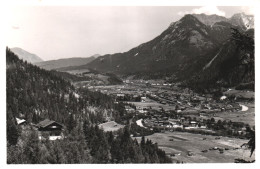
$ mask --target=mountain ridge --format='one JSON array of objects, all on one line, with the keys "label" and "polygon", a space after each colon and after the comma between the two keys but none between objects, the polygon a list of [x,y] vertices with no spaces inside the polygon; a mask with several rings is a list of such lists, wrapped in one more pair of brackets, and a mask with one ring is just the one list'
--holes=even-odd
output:
[{"label": "mountain ridge", "polygon": [[191,14],[194,16],[198,19],[203,23],[206,25],[211,26],[218,22],[227,22],[235,26],[238,26],[245,30],[252,29],[254,28],[254,16],[252,15],[248,15],[244,13],[237,13],[233,15],[229,18],[226,18],[222,16],[219,16],[215,14],[211,15],[207,15],[202,13],[203,14]]},{"label": "mountain ridge", "polygon": [[28,61],[26,62],[34,63],[43,61],[43,59],[42,59],[38,56],[27,51],[23,49],[18,47],[13,47],[15,48],[11,48],[11,51],[15,53],[19,58]]},{"label": "mountain ridge", "polygon": [[155,70],[150,73],[154,73],[162,71],[167,74],[167,72],[171,73],[180,69],[179,63],[186,62],[192,57],[199,56],[206,55],[210,51],[215,49],[221,42],[218,43],[218,39],[211,36],[212,32],[211,32],[210,28],[201,22],[195,17],[189,14],[180,19],[179,21],[171,23],[169,27],[158,36],[150,41],[142,44],[126,52],[122,53],[118,53],[111,55],[107,55],[101,56],[86,65],[79,66],[78,68],[82,69],[87,67],[101,71],[105,71],[116,73],[128,74],[142,72],[150,72],[150,70]]},{"label": "mountain ridge", "polygon": [[[205,67],[198,62],[204,62],[203,59],[210,61],[216,54],[216,53],[223,43],[231,37],[232,32],[231,28],[235,28],[241,31],[245,31],[245,27],[242,25],[232,23],[229,19],[219,16],[213,15],[218,20],[213,22],[211,26],[205,24],[196,17],[191,14],[188,14],[179,20],[170,24],[170,26],[158,36],[153,39],[134,48],[126,52],[109,55],[100,56],[99,59],[96,59],[86,65],[82,65],[80,68],[87,67],[101,71],[107,71],[122,74],[128,74],[148,72],[151,74],[162,72],[161,74],[171,74],[175,76],[179,74],[179,76],[183,75],[183,71],[193,73],[189,67],[197,67],[198,71]],[[212,16],[203,14],[205,16],[211,18]],[[249,15],[242,14],[238,16],[247,16]],[[195,65],[188,66],[192,64]]]},{"label": "mountain ridge", "polygon": [[51,60],[40,62],[34,63],[38,66],[42,68],[47,70],[58,69],[64,67],[74,66],[78,66],[86,64],[92,61],[101,55],[95,54],[95,55],[88,57],[81,57],[65,58],[55,60]]}]

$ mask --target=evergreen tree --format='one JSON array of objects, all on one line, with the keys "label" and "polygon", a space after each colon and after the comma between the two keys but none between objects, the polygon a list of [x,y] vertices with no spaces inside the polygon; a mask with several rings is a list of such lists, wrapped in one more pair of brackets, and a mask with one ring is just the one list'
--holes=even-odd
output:
[{"label": "evergreen tree", "polygon": [[7,140],[10,145],[16,145],[17,142],[19,137],[19,132],[18,127],[17,127],[13,117],[12,118],[12,114],[9,108],[8,112],[9,111],[7,114]]}]

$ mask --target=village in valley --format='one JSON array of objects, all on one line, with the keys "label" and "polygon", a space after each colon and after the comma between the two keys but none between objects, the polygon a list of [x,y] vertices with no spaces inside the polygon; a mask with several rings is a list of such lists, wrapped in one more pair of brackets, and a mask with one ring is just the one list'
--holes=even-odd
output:
[{"label": "village in valley", "polygon": [[[178,84],[163,83],[163,81],[125,80],[123,85],[105,86],[93,86],[87,87],[91,90],[100,92],[112,96],[117,104],[121,102],[125,103],[125,111],[132,116],[131,122],[136,124],[144,130],[152,131],[149,133],[156,133],[146,137],[157,143],[167,152],[167,154],[177,162],[197,162],[199,156],[206,158],[200,162],[210,161],[215,162],[228,162],[234,160],[238,156],[244,157],[245,151],[240,146],[245,142],[248,135],[247,128],[255,126],[254,101],[254,91],[244,91],[228,88],[223,90],[223,95],[217,97],[212,94],[206,94],[200,95],[187,88],[178,87]],[[101,125],[103,129],[112,131],[120,129],[119,124],[110,122],[109,117],[107,122]],[[228,154],[234,154],[223,158],[216,158],[206,159],[208,150],[216,150],[212,152],[218,152],[217,155],[221,157],[223,153]],[[186,144],[180,144],[176,146],[176,142],[187,140],[193,146],[192,150],[185,148]],[[140,139],[143,133],[135,132],[131,136]],[[178,149],[185,149],[184,153]],[[195,139],[195,142],[191,141]]]},{"label": "village in valley", "polygon": [[[8,43],[6,47],[6,164],[109,164],[162,163],[255,163],[255,152],[255,38],[254,17],[251,6],[203,6],[199,7],[187,6],[96,6],[43,6],[18,6],[10,9],[10,31]],[[17,24],[21,24],[24,29],[20,29]]]},{"label": "village in valley", "polygon": [[[248,127],[254,127],[254,121],[255,117],[254,110],[254,91],[243,91],[230,88],[223,89],[223,95],[217,97],[212,94],[199,94],[187,88],[179,87],[178,84],[170,83],[166,83],[162,81],[126,80],[120,85],[98,86],[79,86],[82,88],[88,88],[90,91],[102,93],[111,97],[114,99],[114,104],[122,104],[126,113],[127,121],[115,122],[115,119],[111,117],[109,110],[103,114],[103,123],[98,123],[99,128],[106,132],[115,132],[124,128],[127,123],[134,129],[130,129],[131,133],[131,137],[137,139],[140,143],[142,135],[156,143],[175,163],[206,162],[232,162],[239,157],[250,160],[248,151],[240,146],[246,142],[249,134],[247,130]],[[25,132],[29,126],[38,133],[39,140],[60,140],[64,139],[64,125],[52,120],[45,119],[37,124],[32,123],[28,124],[25,119],[16,118],[17,124],[21,126]],[[76,98],[80,98],[80,94],[74,93]]]}]

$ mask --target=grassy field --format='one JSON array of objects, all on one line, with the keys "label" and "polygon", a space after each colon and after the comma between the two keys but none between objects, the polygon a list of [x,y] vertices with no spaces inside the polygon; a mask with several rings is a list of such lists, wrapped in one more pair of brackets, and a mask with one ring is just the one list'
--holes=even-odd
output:
[{"label": "grassy field", "polygon": [[232,95],[239,98],[252,99],[250,98],[254,99],[255,97],[255,92],[253,91],[237,90],[229,90],[223,93],[226,94],[224,95],[230,96]]},{"label": "grassy field", "polygon": [[[156,133],[145,138],[150,139],[154,142],[157,142],[159,147],[165,151],[167,155],[174,154],[176,155],[172,158],[174,163],[178,161],[186,163],[234,163],[234,159],[239,158],[245,159],[250,161],[255,159],[254,153],[251,158],[249,157],[250,151],[244,148],[239,147],[248,140],[236,139],[237,138],[220,137],[220,139],[215,139],[215,136],[209,136],[197,134],[177,132],[167,132],[163,133]],[[208,150],[215,147],[224,149],[222,155],[219,150]],[[192,152],[193,156],[189,156],[189,152]],[[142,139],[138,136],[137,139],[139,141]],[[207,150],[207,152],[202,152],[202,150]]]},{"label": "grassy field", "polygon": [[108,122],[104,123],[103,123],[98,126],[103,129],[103,130],[107,132],[108,131],[115,131],[119,130],[119,129],[124,127],[124,125],[119,124],[113,121]]},{"label": "grassy field", "polygon": [[215,120],[219,120],[219,119],[223,121],[224,120],[230,121],[229,120],[236,122],[243,122],[250,125],[251,126],[255,126],[255,104],[253,103],[246,103],[244,102],[240,104],[247,106],[249,109],[247,111],[243,111],[227,112],[220,112],[216,114]]},{"label": "grassy field", "polygon": [[134,106],[145,107],[152,107],[150,108],[158,110],[162,107],[165,110],[175,110],[175,106],[171,106],[168,104],[162,104],[148,98],[147,99],[146,97],[145,102],[128,102],[128,103],[136,105]]}]

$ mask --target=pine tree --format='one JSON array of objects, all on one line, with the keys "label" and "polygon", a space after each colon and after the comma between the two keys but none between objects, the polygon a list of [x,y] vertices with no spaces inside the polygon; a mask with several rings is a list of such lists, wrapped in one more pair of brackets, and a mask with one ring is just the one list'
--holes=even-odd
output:
[{"label": "pine tree", "polygon": [[15,121],[14,123],[14,118],[12,117],[12,113],[9,108],[7,115],[7,140],[10,145],[16,145],[17,142],[19,137],[19,133],[18,126],[17,128]]},{"label": "pine tree", "polygon": [[74,117],[72,113],[71,113],[69,117],[68,126],[68,131],[71,132],[74,128],[76,125],[76,120],[75,122]]}]

